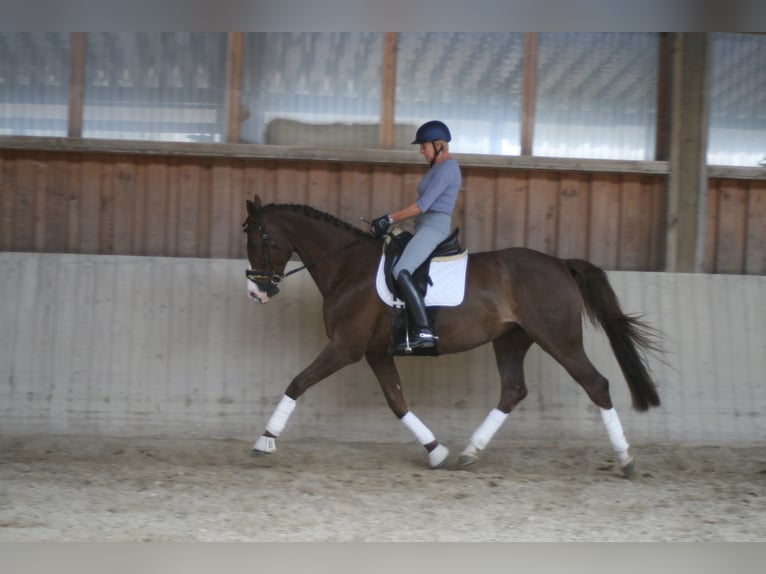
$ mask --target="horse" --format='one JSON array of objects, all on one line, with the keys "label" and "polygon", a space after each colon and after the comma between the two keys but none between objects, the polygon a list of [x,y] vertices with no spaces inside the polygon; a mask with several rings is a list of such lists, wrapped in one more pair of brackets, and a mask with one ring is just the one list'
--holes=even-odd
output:
[{"label": "horse", "polygon": [[[609,392],[609,381],[592,365],[583,348],[583,321],[588,319],[605,332],[629,388],[634,409],[641,412],[660,405],[657,389],[648,372],[647,351],[661,351],[661,333],[638,316],[624,314],[604,270],[582,259],[563,259],[527,248],[513,246],[502,250],[468,253],[464,302],[456,306],[439,308],[435,321],[439,354],[461,353],[491,341],[501,382],[499,401],[472,434],[457,462],[458,469],[476,463],[510,413],[528,394],[522,363],[528,350],[535,343],[556,360],[582,388],[598,409],[622,473],[629,478],[635,471],[635,462]],[[391,308],[385,305],[376,291],[376,274],[384,241],[345,221],[307,205],[264,204],[258,195],[246,201],[247,217],[242,227],[246,235],[249,267],[246,271],[249,298],[265,304],[278,295],[281,282],[293,273],[305,270],[311,275],[323,298],[323,318],[329,342],[314,360],[290,382],[251,452],[255,456],[276,453],[278,439],[299,399],[309,388],[346,366],[365,358],[379,383],[389,408],[425,449],[430,468],[445,468],[450,452],[407,406],[396,365],[389,347],[392,326]],[[304,265],[285,274],[286,265],[295,252]]]}]

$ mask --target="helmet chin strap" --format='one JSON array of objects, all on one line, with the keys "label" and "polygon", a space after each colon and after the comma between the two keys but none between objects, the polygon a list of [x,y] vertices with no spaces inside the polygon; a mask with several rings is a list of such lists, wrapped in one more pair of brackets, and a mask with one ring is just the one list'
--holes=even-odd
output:
[{"label": "helmet chin strap", "polygon": [[437,159],[442,150],[442,148],[437,149],[436,145],[436,141],[435,140],[431,142],[434,152],[434,156],[430,163],[430,166],[433,167],[436,162]]}]

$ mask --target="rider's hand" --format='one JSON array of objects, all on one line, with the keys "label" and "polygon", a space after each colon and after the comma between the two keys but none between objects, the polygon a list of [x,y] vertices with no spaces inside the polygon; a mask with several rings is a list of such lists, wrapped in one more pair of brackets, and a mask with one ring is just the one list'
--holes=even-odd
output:
[{"label": "rider's hand", "polygon": [[371,225],[371,232],[374,236],[379,237],[383,237],[387,232],[393,221],[389,214],[387,214],[376,218],[372,220]]}]

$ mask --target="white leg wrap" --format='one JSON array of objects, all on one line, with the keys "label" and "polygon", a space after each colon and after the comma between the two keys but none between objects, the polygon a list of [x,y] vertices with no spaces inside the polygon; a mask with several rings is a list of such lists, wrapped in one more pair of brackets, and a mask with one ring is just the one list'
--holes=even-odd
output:
[{"label": "white leg wrap", "polygon": [[478,428],[474,432],[471,437],[470,442],[477,450],[484,450],[493,437],[508,417],[508,413],[504,413],[495,407],[488,415]]},{"label": "white leg wrap", "polygon": [[266,430],[275,436],[279,436],[284,429],[288,420],[296,405],[296,401],[285,394],[280,401],[275,411],[266,426]]},{"label": "white leg wrap", "polygon": [[628,451],[629,445],[624,435],[623,429],[616,411],[613,407],[611,410],[601,409],[601,416],[609,437],[611,443],[621,463],[625,463],[629,458]]},{"label": "white leg wrap", "polygon": [[423,445],[426,445],[436,440],[432,432],[423,424],[421,420],[410,411],[408,411],[400,420],[415,436],[418,441]]}]

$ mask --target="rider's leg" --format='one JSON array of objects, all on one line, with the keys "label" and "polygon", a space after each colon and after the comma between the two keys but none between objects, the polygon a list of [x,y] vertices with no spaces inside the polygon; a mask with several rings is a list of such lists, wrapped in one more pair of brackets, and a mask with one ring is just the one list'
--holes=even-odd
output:
[{"label": "rider's leg", "polygon": [[[436,338],[429,324],[423,297],[413,280],[409,271],[404,270],[400,272],[396,281],[399,291],[405,302],[406,307],[411,323],[410,327],[411,338],[409,342],[410,348],[431,348],[435,346]],[[394,350],[397,351],[403,350],[408,345],[404,344],[395,346]]]},{"label": "rider's leg", "polygon": [[405,248],[399,260],[393,268],[393,276],[405,303],[411,326],[411,339],[408,346],[406,342],[395,346],[394,353],[407,352],[411,349],[418,348],[434,348],[436,339],[428,321],[423,296],[412,281],[412,274],[428,257],[439,244],[448,237],[450,231],[451,219],[447,214],[439,213],[429,213],[420,217],[416,225],[416,231],[412,238]]}]

